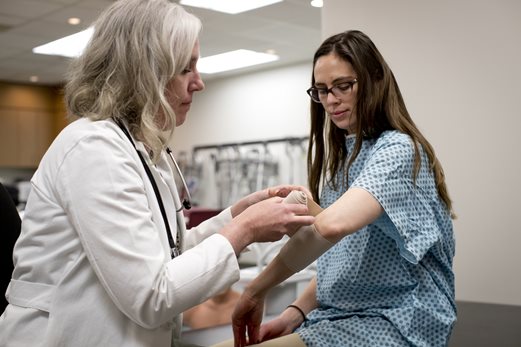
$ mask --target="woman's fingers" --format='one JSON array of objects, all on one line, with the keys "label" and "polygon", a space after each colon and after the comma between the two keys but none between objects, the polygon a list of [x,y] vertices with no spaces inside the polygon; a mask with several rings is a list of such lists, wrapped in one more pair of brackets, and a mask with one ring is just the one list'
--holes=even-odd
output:
[{"label": "woman's fingers", "polygon": [[278,196],[281,197],[286,197],[290,192],[294,190],[302,191],[307,194],[310,198],[312,195],[308,189],[306,187],[298,185],[281,185],[277,186],[271,187],[267,189],[268,195],[270,197]]},{"label": "woman's fingers", "polygon": [[258,343],[259,341],[259,332],[258,328],[251,324],[248,324],[248,340],[249,344]]},{"label": "woman's fingers", "polygon": [[234,345],[236,347],[241,347],[246,346],[245,328],[243,323],[234,323],[233,325]]}]

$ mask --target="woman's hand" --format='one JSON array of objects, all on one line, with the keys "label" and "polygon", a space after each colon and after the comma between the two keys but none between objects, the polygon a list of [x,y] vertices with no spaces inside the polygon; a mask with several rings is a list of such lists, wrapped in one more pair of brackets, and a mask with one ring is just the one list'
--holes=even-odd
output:
[{"label": "woman's hand", "polygon": [[235,347],[241,347],[260,342],[259,337],[259,328],[262,321],[264,305],[264,295],[256,296],[252,296],[248,294],[247,289],[241,296],[232,315],[232,325],[234,337],[234,343]]},{"label": "woman's hand", "polygon": [[262,342],[272,339],[290,334],[302,323],[302,318],[300,313],[296,312],[286,309],[276,318],[264,324],[260,328],[259,341]]},{"label": "woman's hand", "polygon": [[311,194],[308,189],[302,186],[294,185],[280,185],[273,187],[267,188],[263,190],[252,193],[243,198],[233,205],[232,204],[231,211],[232,217],[235,217],[242,213],[244,210],[253,205],[264,200],[274,197],[286,197],[291,191],[296,190],[302,191],[307,194],[311,200]]},{"label": "woman's hand", "polygon": [[240,347],[258,343],[290,334],[303,322],[302,316],[298,311],[288,308],[281,313],[278,317],[261,326],[265,297],[265,293],[260,293],[254,296],[247,288],[239,300],[232,315],[232,324],[234,336],[235,347]]},{"label": "woman's hand", "polygon": [[283,199],[279,197],[273,197],[257,203],[249,207],[236,217],[219,232],[229,240],[237,255],[247,246],[254,242],[271,242],[279,240],[285,235],[294,233],[299,227],[314,224],[315,218],[309,214],[308,206],[301,204],[288,204],[282,203]]}]

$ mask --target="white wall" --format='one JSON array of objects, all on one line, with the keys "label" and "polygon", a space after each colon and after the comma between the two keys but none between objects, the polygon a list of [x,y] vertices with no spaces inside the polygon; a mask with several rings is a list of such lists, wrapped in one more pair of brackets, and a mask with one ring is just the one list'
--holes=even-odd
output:
[{"label": "white wall", "polygon": [[464,300],[521,305],[521,228],[519,224],[521,187],[520,179],[521,115],[519,104],[521,100],[521,2],[517,0],[450,0],[428,1],[406,0],[380,1],[329,0],[324,2],[322,17],[324,38],[341,31],[352,29],[362,30],[371,37],[392,68],[413,118],[435,148],[444,168],[458,218],[455,222],[457,245],[455,264],[457,299]]},{"label": "white wall", "polygon": [[207,82],[204,91],[195,94],[191,110],[185,123],[177,131],[174,137],[173,148],[174,152],[185,151],[191,151],[192,146],[235,142],[250,141],[299,136],[307,136],[309,132],[309,98],[304,91],[310,86],[312,66],[310,56],[310,62],[278,69],[265,71],[223,79],[212,80]]}]

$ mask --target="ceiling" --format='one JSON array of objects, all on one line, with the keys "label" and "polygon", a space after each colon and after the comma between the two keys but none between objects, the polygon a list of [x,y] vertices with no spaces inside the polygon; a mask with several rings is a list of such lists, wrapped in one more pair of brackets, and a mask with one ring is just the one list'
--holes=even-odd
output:
[{"label": "ceiling", "polygon": [[[33,54],[31,48],[82,30],[89,26],[102,10],[111,4],[114,0],[0,0],[0,81],[20,83],[30,83],[30,76],[39,76],[36,84],[49,85],[62,84],[69,59],[64,57]],[[309,61],[320,42],[321,10],[310,5],[310,0],[285,0],[283,2],[235,15],[189,7],[184,8],[197,15],[203,21],[203,31],[200,39],[202,56],[206,56],[242,48],[265,52],[271,48],[281,57],[278,61],[231,72],[202,76],[206,79],[220,77]],[[66,23],[69,17],[79,17],[82,21],[80,25],[72,26]]]}]

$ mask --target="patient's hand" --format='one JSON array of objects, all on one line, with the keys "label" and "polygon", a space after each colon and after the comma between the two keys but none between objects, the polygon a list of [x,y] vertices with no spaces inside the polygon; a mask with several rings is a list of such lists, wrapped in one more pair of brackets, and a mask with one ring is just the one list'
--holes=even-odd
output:
[{"label": "patient's hand", "polygon": [[266,341],[272,339],[287,335],[293,332],[293,329],[290,329],[289,327],[280,316],[262,325],[260,329],[259,338],[260,342]]},{"label": "patient's hand", "polygon": [[251,296],[246,290],[239,300],[232,316],[232,324],[235,343],[235,347],[240,347],[259,342],[259,330],[262,320],[264,305],[264,296]]}]

